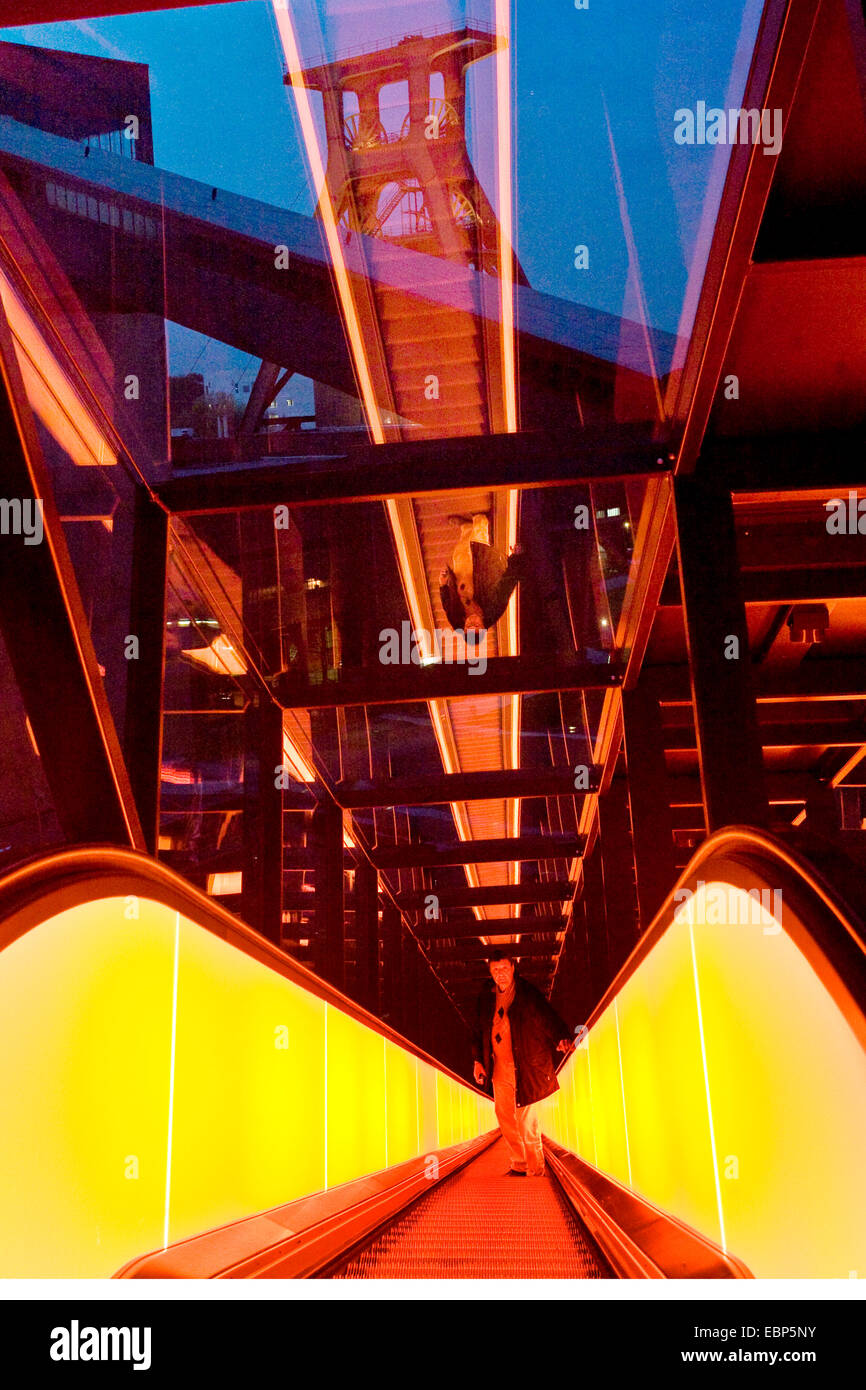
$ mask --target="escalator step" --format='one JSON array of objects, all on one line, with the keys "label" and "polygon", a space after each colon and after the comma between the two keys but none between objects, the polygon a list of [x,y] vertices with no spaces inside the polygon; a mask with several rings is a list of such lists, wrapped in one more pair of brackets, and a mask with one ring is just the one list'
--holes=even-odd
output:
[{"label": "escalator step", "polygon": [[330,1277],[341,1278],[605,1278],[612,1276],[588,1233],[563,1198],[553,1177],[514,1179],[507,1176],[508,1158],[501,1139],[465,1168],[449,1178],[379,1233],[367,1246],[357,1251]]}]

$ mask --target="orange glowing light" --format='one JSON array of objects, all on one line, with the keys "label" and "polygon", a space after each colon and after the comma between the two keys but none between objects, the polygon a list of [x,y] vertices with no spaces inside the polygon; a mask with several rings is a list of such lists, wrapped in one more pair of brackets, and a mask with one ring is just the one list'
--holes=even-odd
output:
[{"label": "orange glowing light", "polygon": [[497,35],[502,41],[496,53],[497,151],[497,184],[499,197],[498,244],[500,271],[500,307],[502,372],[506,432],[516,432],[517,420],[514,320],[512,173],[510,45],[510,0],[495,0],[495,24]]},{"label": "orange glowing light", "polygon": [[232,643],[227,637],[219,635],[206,647],[187,649],[182,652],[183,657],[191,660],[218,674],[227,674],[231,676],[240,676],[245,674],[247,670],[246,664]]},{"label": "orange glowing light", "polygon": [[327,186],[323,161],[318,142],[308,91],[303,82],[302,67],[296,38],[286,0],[273,0],[274,13],[288,69],[314,188],[319,192],[319,207],[359,386],[371,434],[376,443],[384,443],[385,435],[381,413],[376,398],[359,320],[340,240],[339,230]]},{"label": "orange glowing light", "polygon": [[32,408],[52,436],[78,466],[116,465],[117,454],[76,391],[33,319],[25,304],[5,274],[0,270],[0,300],[9,324],[24,385]]},{"label": "orange glowing light", "polygon": [[314,771],[297,746],[284,730],[283,739],[283,755],[284,763],[288,766],[299,781],[310,784],[317,780]]},{"label": "orange glowing light", "polygon": [[241,871],[229,871],[227,872],[216,872],[208,876],[207,893],[212,896],[228,896],[237,895],[242,892],[242,882],[243,876]]}]

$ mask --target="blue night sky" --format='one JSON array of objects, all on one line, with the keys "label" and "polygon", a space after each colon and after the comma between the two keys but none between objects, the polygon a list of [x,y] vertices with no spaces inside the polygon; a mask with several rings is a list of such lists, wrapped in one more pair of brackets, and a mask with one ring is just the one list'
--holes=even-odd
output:
[{"label": "blue night sky", "polygon": [[[512,88],[515,95],[515,198],[518,254],[534,288],[631,318],[635,310],[626,295],[627,257],[604,111],[607,106],[651,320],[656,327],[675,332],[714,160],[716,182],[727,155],[722,149],[675,146],[673,111],[703,99],[718,105],[738,103],[761,8],[759,0],[589,0],[588,10],[575,10],[573,0],[513,0]],[[291,95],[282,82],[282,54],[269,4],[250,2],[1,31],[4,39],[147,63],[150,69],[156,165],[307,214],[313,208]],[[387,6],[349,0],[327,1],[299,0],[295,12],[304,58],[368,46],[412,32],[461,24],[467,15],[490,25],[493,0],[471,0],[467,9],[439,0]],[[493,202],[493,59],[470,68],[471,152],[478,172]],[[574,246],[589,245],[589,270],[574,269]]]}]

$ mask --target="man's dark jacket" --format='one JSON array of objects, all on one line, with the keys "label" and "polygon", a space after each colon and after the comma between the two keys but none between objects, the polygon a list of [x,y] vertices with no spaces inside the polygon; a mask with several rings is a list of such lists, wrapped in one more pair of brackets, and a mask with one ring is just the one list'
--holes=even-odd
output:
[{"label": "man's dark jacket", "polygon": [[[555,1050],[560,1040],[572,1038],[569,1027],[538,990],[515,971],[514,979],[515,997],[508,1011],[516,1073],[516,1102],[518,1106],[526,1106],[553,1094],[559,1087],[555,1069],[559,1059]],[[491,1033],[497,997],[493,979],[479,996],[473,1048],[474,1061],[481,1061],[490,1083],[493,1069]]]},{"label": "man's dark jacket", "polygon": [[[477,542],[471,542],[474,599],[481,609],[485,628],[493,627],[505,610],[516,585],[525,572],[526,561],[522,553],[514,553],[507,559],[492,546]],[[446,583],[440,586],[440,598],[448,621],[456,631],[464,631],[465,609],[460,599],[457,578],[449,565]]]}]

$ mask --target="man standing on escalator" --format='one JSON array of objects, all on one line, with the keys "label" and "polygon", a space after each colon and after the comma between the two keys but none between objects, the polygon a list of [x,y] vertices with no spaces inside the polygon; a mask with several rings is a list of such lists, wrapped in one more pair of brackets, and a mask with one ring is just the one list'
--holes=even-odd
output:
[{"label": "man standing on escalator", "polygon": [[496,1116],[510,1156],[509,1176],[543,1176],[544,1155],[535,1103],[554,1093],[560,1087],[556,1075],[557,1052],[566,1054],[575,1048],[567,1025],[539,991],[516,972],[513,958],[499,949],[492,954],[489,965],[491,982],[479,996],[474,1043],[474,1079],[480,1087],[492,1080]]}]

